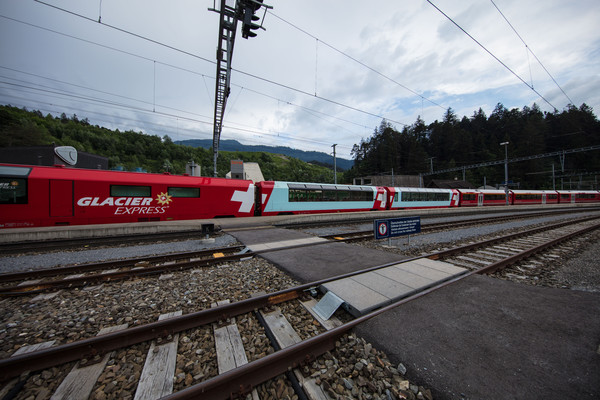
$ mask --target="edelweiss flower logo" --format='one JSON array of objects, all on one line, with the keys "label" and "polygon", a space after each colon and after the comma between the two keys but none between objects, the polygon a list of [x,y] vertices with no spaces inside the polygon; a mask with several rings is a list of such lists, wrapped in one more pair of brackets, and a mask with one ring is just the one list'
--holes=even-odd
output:
[{"label": "edelweiss flower logo", "polygon": [[167,193],[164,193],[164,192],[157,195],[157,202],[161,205],[168,205],[172,200],[172,196]]}]

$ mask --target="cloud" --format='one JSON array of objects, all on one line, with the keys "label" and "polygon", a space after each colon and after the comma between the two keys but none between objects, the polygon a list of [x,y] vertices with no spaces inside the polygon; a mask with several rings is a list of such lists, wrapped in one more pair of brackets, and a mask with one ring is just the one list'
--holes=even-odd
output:
[{"label": "cloud", "polygon": [[[410,126],[420,114],[427,124],[443,117],[446,108],[451,106],[458,116],[470,115],[481,107],[488,115],[499,101],[509,108],[537,104],[546,112],[553,108],[482,49],[428,3],[376,0],[367,4],[352,0],[305,0],[301,2],[272,2],[274,15],[268,12],[258,37],[247,40],[237,35],[233,58],[232,91],[228,101],[223,137],[330,152],[331,143],[339,143],[338,154],[348,157],[353,144],[370,135],[382,120],[372,113]],[[218,14],[208,11],[214,1],[181,0],[174,4],[153,0],[96,3],[65,0],[51,2],[84,18],[33,2],[6,0],[0,3],[0,76],[0,102],[88,117],[91,122],[125,130],[129,128],[180,138],[211,137],[216,67],[214,63],[218,31]],[[595,0],[533,2],[517,0],[494,1],[574,102],[600,109],[598,65],[600,58],[600,4]],[[490,2],[438,0],[433,2],[559,110],[567,106],[568,100]],[[378,71],[382,76],[340,53],[342,52]]]}]

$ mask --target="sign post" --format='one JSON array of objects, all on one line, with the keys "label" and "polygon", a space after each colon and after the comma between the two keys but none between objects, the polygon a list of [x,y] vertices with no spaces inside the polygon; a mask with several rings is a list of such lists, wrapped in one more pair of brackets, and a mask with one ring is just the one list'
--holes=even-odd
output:
[{"label": "sign post", "polygon": [[404,218],[398,218],[374,220],[374,234],[376,240],[388,238],[388,244],[390,243],[391,237],[404,236],[408,235],[409,244],[410,246],[410,235],[421,231],[421,226],[420,217],[406,217]]}]

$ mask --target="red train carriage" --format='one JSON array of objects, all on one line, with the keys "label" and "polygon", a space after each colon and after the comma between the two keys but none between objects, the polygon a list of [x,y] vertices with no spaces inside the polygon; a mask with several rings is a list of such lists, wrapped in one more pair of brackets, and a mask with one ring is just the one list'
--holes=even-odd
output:
[{"label": "red train carriage", "polygon": [[516,205],[531,204],[555,204],[559,202],[558,197],[558,193],[555,191],[533,190],[529,191],[525,190],[512,190],[513,196],[513,200],[512,204]]},{"label": "red train carriage", "polygon": [[589,203],[600,202],[600,192],[596,191],[583,191],[558,191],[559,199],[559,203]]},{"label": "red train carriage", "polygon": [[0,228],[134,222],[250,216],[254,214],[254,186],[251,181],[214,178],[78,169],[59,167],[42,167],[2,164],[0,168]]},{"label": "red train carriage", "polygon": [[[506,205],[506,193],[502,190],[497,190],[485,189],[481,190],[475,189],[458,189],[460,196],[459,203],[461,207],[468,206],[481,206],[502,205]],[[509,190],[509,204],[512,204],[512,194]]]}]

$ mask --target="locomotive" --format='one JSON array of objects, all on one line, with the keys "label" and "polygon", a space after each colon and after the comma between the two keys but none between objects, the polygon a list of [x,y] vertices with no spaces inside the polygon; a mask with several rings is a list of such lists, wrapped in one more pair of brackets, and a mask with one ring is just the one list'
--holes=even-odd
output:
[{"label": "locomotive", "polygon": [[[0,228],[9,228],[116,223],[281,215],[425,208],[506,205],[506,192],[500,190],[436,189],[346,185],[269,181],[258,182],[206,177],[67,168],[61,165],[52,167],[0,164]],[[539,191],[509,190],[508,204],[543,204],[600,202],[600,191]]]}]

